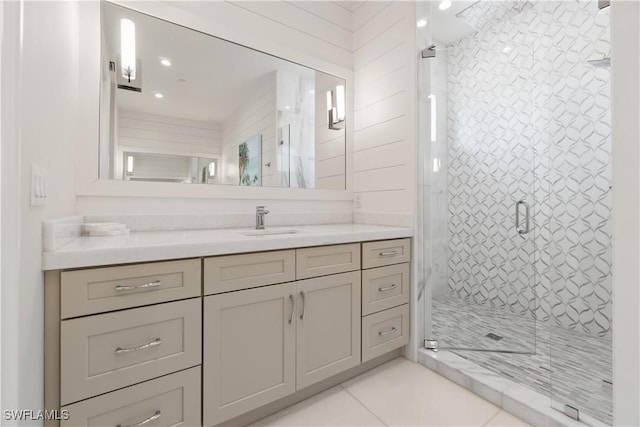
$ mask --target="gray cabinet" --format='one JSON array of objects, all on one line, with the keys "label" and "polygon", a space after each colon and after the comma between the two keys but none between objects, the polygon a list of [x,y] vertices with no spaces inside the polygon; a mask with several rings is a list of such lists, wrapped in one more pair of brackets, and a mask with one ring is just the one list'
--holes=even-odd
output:
[{"label": "gray cabinet", "polygon": [[296,386],[300,389],[356,366],[360,363],[360,326],[361,300],[360,271],[320,277],[296,282],[299,302],[296,339]]},{"label": "gray cabinet", "polygon": [[97,426],[140,426],[144,425],[155,426],[195,426],[200,424],[200,367],[196,367],[168,375],[120,390],[102,395],[61,408],[68,411],[69,418],[61,422],[62,427]]},{"label": "gray cabinet", "polygon": [[295,391],[295,300],[296,284],[283,284],[205,297],[204,302],[203,421],[205,425],[214,425],[287,395]]},{"label": "gray cabinet", "polygon": [[411,240],[407,238],[363,243],[362,300],[362,362],[366,362],[409,343],[409,298],[410,276]]},{"label": "gray cabinet", "polygon": [[140,264],[47,272],[45,278],[45,313],[47,333],[45,341],[45,404],[48,409],[73,409],[73,418],[64,425],[217,425],[305,389],[308,394],[319,383],[407,344],[409,335],[410,238],[356,243]]},{"label": "gray cabinet", "polygon": [[356,271],[289,283],[205,297],[204,310],[203,404],[205,425],[215,425],[276,400],[312,384],[360,364],[360,272]]}]

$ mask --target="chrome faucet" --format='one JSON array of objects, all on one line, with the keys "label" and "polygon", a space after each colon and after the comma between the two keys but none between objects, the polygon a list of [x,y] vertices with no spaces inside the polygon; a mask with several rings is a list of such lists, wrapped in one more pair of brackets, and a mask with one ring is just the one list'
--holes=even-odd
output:
[{"label": "chrome faucet", "polygon": [[257,206],[256,209],[256,230],[260,230],[265,229],[265,225],[264,216],[270,212],[270,211],[265,209],[265,206]]}]

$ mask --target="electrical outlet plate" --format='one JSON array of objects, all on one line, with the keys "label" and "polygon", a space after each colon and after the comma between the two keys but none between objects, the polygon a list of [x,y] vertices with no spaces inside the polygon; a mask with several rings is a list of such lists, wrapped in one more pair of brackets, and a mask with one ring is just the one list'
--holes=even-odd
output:
[{"label": "electrical outlet plate", "polygon": [[47,199],[47,177],[48,173],[46,169],[32,164],[31,169],[30,202],[31,206],[45,206]]}]

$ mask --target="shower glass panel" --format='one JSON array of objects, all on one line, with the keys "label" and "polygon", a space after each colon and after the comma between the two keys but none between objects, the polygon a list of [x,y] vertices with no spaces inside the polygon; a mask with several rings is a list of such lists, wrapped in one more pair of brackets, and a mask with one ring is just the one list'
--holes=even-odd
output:
[{"label": "shower glass panel", "polygon": [[597,1],[559,2],[537,4],[545,29],[541,34],[540,44],[544,47],[541,116],[546,124],[542,131],[545,144],[543,157],[549,161],[541,163],[542,201],[538,214],[541,225],[539,246],[542,251],[540,286],[548,296],[541,305],[539,316],[548,325],[541,340],[550,351],[550,390],[552,407],[592,425],[613,423],[612,388],[612,258],[611,140],[610,43],[609,8],[599,10]]},{"label": "shower glass panel", "polygon": [[[535,352],[537,295],[535,261],[536,211],[536,139],[535,76],[534,37],[523,30],[513,17],[533,6],[528,2],[500,2],[484,1],[469,6],[469,2],[455,2],[448,11],[439,11],[436,3],[431,2],[431,42],[435,45],[435,56],[420,60],[420,114],[429,121],[420,131],[423,154],[424,241],[426,254],[424,298],[425,302],[425,339],[437,341],[438,349],[489,351],[529,354]],[[436,23],[446,21],[448,26],[441,28]]]},{"label": "shower glass panel", "polygon": [[550,398],[550,406],[587,424],[613,424],[612,394],[611,173],[611,126],[609,9],[599,10],[597,1],[484,1],[478,2],[454,1],[450,9],[440,11],[434,2],[426,2],[430,34],[420,43],[435,45],[419,63],[419,113],[423,121],[419,129],[421,155],[424,259],[424,285],[419,296],[423,301],[425,345],[437,341],[439,349],[448,349],[484,368],[490,369]]}]

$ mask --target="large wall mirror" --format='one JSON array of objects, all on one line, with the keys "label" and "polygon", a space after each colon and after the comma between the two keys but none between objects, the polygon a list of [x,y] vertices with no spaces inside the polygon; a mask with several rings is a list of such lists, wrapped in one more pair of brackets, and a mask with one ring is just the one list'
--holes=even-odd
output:
[{"label": "large wall mirror", "polygon": [[104,179],[169,182],[192,184],[216,184],[344,190],[346,185],[345,146],[345,81],[340,78],[113,4],[102,2],[101,50],[102,66],[100,120],[99,177]]}]

